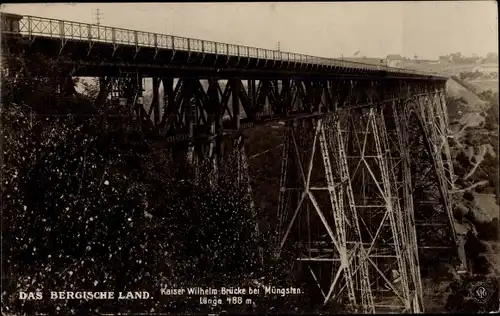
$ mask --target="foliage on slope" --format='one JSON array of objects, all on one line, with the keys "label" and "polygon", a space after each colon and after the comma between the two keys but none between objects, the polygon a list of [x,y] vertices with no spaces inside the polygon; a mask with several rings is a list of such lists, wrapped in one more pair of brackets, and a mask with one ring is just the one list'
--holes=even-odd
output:
[{"label": "foliage on slope", "polygon": [[[70,314],[79,311],[85,314],[91,311],[153,312],[164,311],[201,311],[196,297],[191,298],[160,296],[159,291],[161,287],[214,286],[235,286],[261,275],[284,280],[285,267],[277,266],[263,272],[257,250],[259,244],[266,258],[271,257],[265,243],[254,237],[255,218],[248,205],[246,190],[227,182],[211,190],[191,180],[182,161],[174,163],[168,151],[154,148],[142,132],[131,124],[127,111],[113,110],[119,117],[96,116],[114,107],[107,102],[97,105],[94,98],[59,89],[60,81],[49,70],[57,71],[57,65],[37,57],[35,61],[10,57],[3,60],[9,64],[11,71],[2,73],[2,200],[2,218],[3,280],[2,311],[31,314],[38,312]],[[150,301],[79,301],[19,301],[18,291],[33,291],[38,290],[47,291],[150,291],[154,299]]]},{"label": "foliage on slope", "polygon": [[[498,296],[498,277],[495,273],[499,265],[489,259],[489,250],[499,238],[498,211],[498,192],[499,188],[498,167],[499,152],[498,147],[498,94],[491,91],[485,91],[475,95],[484,102],[485,106],[475,106],[463,98],[449,98],[447,102],[449,108],[453,109],[450,114],[450,118],[456,125],[451,127],[454,133],[451,142],[454,161],[455,173],[458,177],[457,186],[463,190],[463,194],[454,194],[455,216],[467,229],[465,249],[470,272],[474,275],[457,278],[450,286],[448,298],[445,308],[450,312],[486,312],[498,310],[498,301],[493,298]],[[493,299],[486,303],[477,302],[470,291],[470,287],[474,282],[490,280]],[[484,207],[478,201],[478,194],[494,195],[496,204],[490,207],[496,211],[485,212]],[[477,126],[466,125],[460,116],[472,112],[485,119]]]}]

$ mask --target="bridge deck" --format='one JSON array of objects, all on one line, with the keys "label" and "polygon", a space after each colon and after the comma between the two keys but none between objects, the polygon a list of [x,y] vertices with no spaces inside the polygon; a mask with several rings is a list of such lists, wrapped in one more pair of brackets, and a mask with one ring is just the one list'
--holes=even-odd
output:
[{"label": "bridge deck", "polygon": [[[393,68],[382,65],[373,65],[287,52],[195,39],[107,26],[29,16],[19,16],[2,13],[2,34],[7,40],[21,36],[31,47],[35,45],[35,50],[42,53],[59,55],[63,52],[74,60],[87,62],[86,70],[78,75],[96,75],[97,69],[91,69],[99,61],[98,67],[114,68],[139,65],[143,69],[168,68],[185,72],[189,70],[196,71],[197,77],[206,71],[211,73],[215,70],[223,75],[228,73],[247,76],[254,74],[260,77],[266,73],[272,75],[337,77],[341,76],[364,77],[384,76],[394,78],[434,80],[446,80],[447,78],[436,74],[426,73],[408,69]],[[12,23],[5,23],[5,19],[10,19]]]}]

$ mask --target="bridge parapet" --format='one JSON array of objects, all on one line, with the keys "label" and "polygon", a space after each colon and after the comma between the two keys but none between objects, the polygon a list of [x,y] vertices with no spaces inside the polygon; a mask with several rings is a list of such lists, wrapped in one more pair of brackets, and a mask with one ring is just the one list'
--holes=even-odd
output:
[{"label": "bridge parapet", "polygon": [[19,34],[30,38],[41,37],[56,39],[60,39],[63,46],[68,40],[81,41],[87,41],[91,43],[105,43],[115,45],[126,45],[138,48],[153,48],[157,50],[166,49],[176,51],[184,51],[190,53],[195,53],[221,55],[230,58],[252,58],[260,60],[268,60],[273,62],[307,64],[311,65],[344,68],[349,68],[361,70],[382,71],[395,74],[405,74],[429,77],[442,77],[437,74],[380,65],[364,64],[362,63],[281,51],[203,40],[149,32],[99,25],[39,17],[14,15],[2,13],[2,20],[6,21],[13,16],[17,16],[18,27],[14,29],[2,27],[2,35],[14,35]]}]

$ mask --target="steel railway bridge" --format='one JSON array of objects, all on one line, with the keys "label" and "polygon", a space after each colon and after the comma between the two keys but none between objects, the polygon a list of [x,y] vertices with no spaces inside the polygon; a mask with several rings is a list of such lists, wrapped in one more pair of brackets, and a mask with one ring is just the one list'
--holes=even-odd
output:
[{"label": "steel railway bridge", "polygon": [[[241,130],[274,120],[285,122],[286,132],[283,148],[279,199],[277,248],[293,249],[297,255],[296,261],[316,283],[323,301],[338,300],[355,311],[367,313],[390,311],[424,312],[423,295],[419,261],[454,257],[458,269],[465,269],[462,243],[455,232],[450,191],[454,186],[454,175],[447,135],[448,120],[445,99],[446,77],[409,70],[362,64],[332,59],[89,24],[36,17],[2,14],[2,51],[14,54],[41,54],[58,62],[64,70],[62,77],[100,77],[100,89],[96,103],[111,98],[127,105],[138,124],[152,135],[167,142],[184,145],[191,151],[191,160],[208,161],[215,176],[223,149],[223,136],[229,135],[238,153],[239,173],[246,172],[246,160]],[[143,78],[152,78],[153,91],[151,104],[142,104]],[[160,101],[160,85],[164,87]]]}]

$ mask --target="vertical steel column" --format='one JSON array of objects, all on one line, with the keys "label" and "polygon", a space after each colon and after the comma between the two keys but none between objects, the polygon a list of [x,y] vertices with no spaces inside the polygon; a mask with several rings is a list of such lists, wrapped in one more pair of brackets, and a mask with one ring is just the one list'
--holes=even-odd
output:
[{"label": "vertical steel column", "polygon": [[[348,298],[352,306],[357,306],[353,281],[353,273],[350,266],[347,251],[346,225],[345,224],[346,214],[344,214],[343,192],[336,193],[336,186],[332,172],[332,166],[330,160],[328,145],[325,133],[325,129],[322,120],[320,119],[317,124],[319,131],[320,146],[324,165],[324,169],[331,206],[335,223],[337,239],[339,244],[339,254],[341,263],[341,267],[343,270],[348,292]],[[328,301],[334,289],[336,281],[333,281],[325,298],[325,303]],[[338,186],[341,191],[343,186]]]},{"label": "vertical steel column", "polygon": [[284,139],[284,144],[282,152],[282,156],[280,178],[280,184],[278,202],[278,208],[277,212],[278,224],[276,244],[276,255],[279,256],[281,248],[281,238],[283,234],[282,228],[285,224],[285,221],[288,215],[287,200],[286,189],[287,191],[287,180],[289,165],[289,155],[292,129],[293,127],[293,121],[288,121],[285,126]]},{"label": "vertical steel column", "polygon": [[361,296],[361,306],[360,311],[364,313],[373,313],[375,310],[369,274],[367,253],[363,245],[358,214],[356,207],[356,201],[352,187],[350,174],[343,134],[348,134],[344,132],[340,120],[340,116],[336,115],[333,120],[334,128],[329,130],[332,147],[336,149],[334,152],[336,157],[337,164],[336,168],[340,179],[341,188],[343,188],[346,196],[346,205],[340,205],[346,209],[346,221],[350,230],[349,238],[346,242],[351,243],[352,252],[351,257],[359,257],[353,260],[352,266],[354,270],[353,280],[355,280],[357,293]]},{"label": "vertical steel column", "polygon": [[[406,228],[399,205],[398,191],[396,187],[397,183],[393,170],[396,166],[391,163],[392,158],[384,118],[381,111],[372,107],[367,109],[352,109],[344,112],[347,123],[347,135],[349,170],[351,177],[350,182],[353,188],[355,214],[359,215],[359,224],[361,231],[361,242],[356,243],[364,250],[358,253],[358,257],[367,259],[359,262],[360,275],[369,274],[374,283],[367,287],[362,278],[360,290],[364,307],[374,312],[412,312],[412,300],[410,296],[409,273],[410,269],[405,249],[407,236]],[[381,295],[381,291],[390,291],[393,296]],[[378,286],[379,279],[385,285],[385,289]],[[371,297],[363,298],[371,290]]]},{"label": "vertical steel column", "polygon": [[282,95],[281,99],[282,103],[282,110],[284,115],[288,115],[289,113],[292,109],[291,91],[290,83],[290,79],[283,79],[282,82],[282,91],[281,95]]},{"label": "vertical steel column", "polygon": [[154,118],[154,125],[157,126],[160,122],[160,111],[159,96],[159,92],[160,82],[159,78],[155,76],[155,77],[152,78],[152,97],[150,113],[153,112]]},{"label": "vertical steel column", "polygon": [[95,100],[95,104],[99,106],[99,105],[103,104],[111,92],[111,97],[112,101],[116,101],[117,97],[113,95],[113,86],[114,80],[111,79],[111,77],[99,77],[98,82],[99,80],[99,91],[97,95]]},{"label": "vertical steel column", "polygon": [[165,77],[162,78],[163,90],[163,111],[162,115],[166,118],[174,113],[175,109],[175,97],[173,89],[173,78]]},{"label": "vertical steel column", "polygon": [[183,82],[181,94],[181,109],[180,107],[181,118],[183,117],[185,123],[184,126],[186,132],[189,138],[189,143],[186,155],[186,159],[193,173],[195,181],[197,181],[199,175],[197,165],[197,156],[195,151],[194,136],[194,129],[196,118],[195,108],[193,104],[193,98],[195,85],[193,83],[193,79],[188,79],[180,78]]},{"label": "vertical steel column", "polygon": [[434,108],[434,105],[428,94],[419,98],[419,102],[418,103],[423,127],[424,135],[429,146],[431,153],[432,162],[434,166],[434,170],[436,173],[440,191],[442,196],[442,201],[449,220],[449,226],[455,246],[457,245],[457,241],[451,205],[450,194],[448,188],[446,176],[444,173],[444,166],[441,153],[441,146],[443,142],[441,137],[439,137],[436,128]]},{"label": "vertical steel column", "polygon": [[212,187],[218,183],[219,175],[219,167],[221,156],[221,141],[217,137],[222,130],[221,113],[221,106],[219,98],[219,82],[215,79],[208,79],[208,88],[207,92],[209,113],[208,114],[208,122],[210,130],[209,157],[211,162],[210,183]]},{"label": "vertical steel column", "polygon": [[444,93],[446,93],[442,90],[435,90],[435,97],[434,101],[435,109],[434,111],[438,120],[440,136],[442,140],[442,145],[441,147],[445,154],[446,160],[446,165],[448,173],[448,182],[450,183],[451,189],[455,189],[455,177],[451,152],[448,141],[449,135],[448,136],[449,128],[448,115]]},{"label": "vertical steel column", "polygon": [[247,113],[247,115],[251,115],[253,116],[256,114],[257,94],[256,88],[255,81],[254,79],[250,80],[247,80],[248,89],[248,93],[250,108],[252,113]]},{"label": "vertical steel column", "polygon": [[207,92],[211,110],[211,112],[209,115],[209,120],[212,120],[214,124],[215,133],[220,133],[222,126],[222,111],[220,102],[219,89],[219,82],[215,79],[210,79],[208,82],[209,86]]},{"label": "vertical steel column", "polygon": [[[286,136],[283,154],[278,214],[281,225],[279,229],[281,239],[280,248],[284,247],[287,240],[291,239],[299,245],[301,256],[297,260],[309,265],[309,271],[323,295],[325,304],[334,299],[338,300],[345,288],[350,307],[355,311],[370,312],[374,311],[367,265],[362,248],[357,213],[354,207],[354,197],[352,193],[346,159],[339,120],[332,124],[326,120],[303,120],[299,121],[309,124],[314,123],[313,128],[308,129],[301,127],[298,134],[291,122],[286,124],[289,130]],[[288,173],[296,168],[299,172],[299,183],[288,181]],[[309,202],[313,207],[313,213],[307,214],[307,222],[297,220],[300,214],[308,210]],[[327,263],[331,265],[332,275],[326,279],[320,273]],[[298,201],[289,207],[287,201],[297,193]],[[307,228],[307,238],[299,233],[305,224]],[[319,228],[326,230],[325,238],[315,230]],[[294,209],[291,218],[287,216],[289,208]],[[328,288],[323,290],[324,283],[328,281]],[[296,227],[295,233],[291,235],[292,227]],[[282,224],[286,224],[286,229],[282,231]],[[316,147],[319,146],[318,155],[316,155]],[[319,166],[315,161],[321,161]],[[320,274],[313,272],[319,270]],[[321,169],[321,175],[317,174]],[[301,139],[300,143],[297,136]]]},{"label": "vertical steel column", "polygon": [[411,275],[415,293],[413,298],[414,312],[423,312],[423,292],[421,280],[418,249],[417,240],[415,218],[413,204],[411,171],[407,128],[408,124],[405,113],[401,114],[397,109],[404,103],[395,101],[391,103],[396,132],[398,139],[401,156],[402,179],[403,193],[403,217],[407,227],[407,247],[406,247],[409,266],[411,270]]},{"label": "vertical steel column", "polygon": [[385,201],[392,229],[392,233],[398,262],[398,271],[401,278],[402,290],[402,299],[408,312],[412,307],[412,300],[410,296],[410,292],[407,273],[410,270],[407,264],[406,252],[404,252],[405,242],[407,239],[407,235],[404,223],[399,206],[399,200],[398,193],[396,189],[396,180],[391,172],[395,169],[391,164],[392,160],[390,154],[390,149],[387,142],[387,134],[385,128],[385,121],[381,110],[374,112],[372,108],[372,117],[373,131],[375,138],[375,142],[378,154],[380,169],[381,168],[383,189],[385,194]]},{"label": "vertical steel column", "polygon": [[241,80],[239,79],[231,79],[230,82],[231,82],[232,94],[232,106],[233,124],[233,128],[237,130],[241,129],[240,128],[240,97],[239,95],[241,87]]}]

